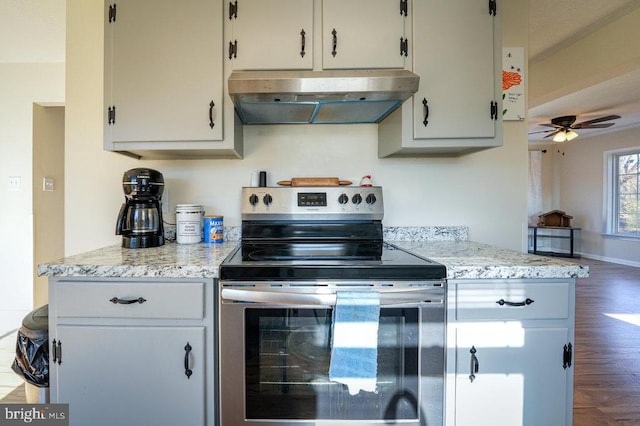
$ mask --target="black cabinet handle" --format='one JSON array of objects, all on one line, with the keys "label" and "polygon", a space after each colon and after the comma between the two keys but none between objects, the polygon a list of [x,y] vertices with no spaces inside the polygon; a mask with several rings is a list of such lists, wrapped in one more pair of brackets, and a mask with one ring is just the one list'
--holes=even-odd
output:
[{"label": "black cabinet handle", "polygon": [[193,372],[192,371],[189,367],[189,356],[192,349],[192,348],[188,342],[187,343],[185,347],[184,346],[185,352],[184,364],[185,374],[188,379],[189,379]]},{"label": "black cabinet handle", "polygon": [[572,366],[572,349],[573,347],[571,343],[568,343],[568,345],[564,345],[563,350],[563,369],[566,369]]},{"label": "black cabinet handle", "polygon": [[147,300],[142,297],[131,299],[121,299],[117,297],[114,297],[108,301],[112,302],[114,304],[132,304],[137,303],[141,304],[147,301]]},{"label": "black cabinet handle", "polygon": [[209,105],[209,122],[210,128],[212,128],[213,129],[215,125],[213,118],[213,109],[215,106],[214,102],[212,100]]},{"label": "black cabinet handle", "polygon": [[423,125],[426,127],[428,125],[429,111],[429,107],[426,98],[423,98],[422,105],[423,103],[424,116]]},{"label": "black cabinet handle", "polygon": [[331,34],[332,34],[333,38],[332,48],[332,52],[331,53],[333,57],[335,57],[337,53],[337,32],[335,28],[334,28]]},{"label": "black cabinet handle", "polygon": [[61,357],[62,353],[61,348],[61,341],[57,341],[56,339],[53,339],[52,344],[52,350],[51,348],[52,354],[51,353],[52,358],[52,362],[55,364],[56,362],[59,366],[61,363]]},{"label": "black cabinet handle", "polygon": [[503,298],[495,302],[501,306],[507,305],[508,306],[512,306],[516,307],[527,306],[535,302],[535,301],[529,298],[528,297],[525,301],[519,302],[513,302],[505,301]]},{"label": "black cabinet handle", "polygon": [[470,373],[469,378],[472,383],[476,378],[475,374],[478,373],[479,369],[479,363],[478,359],[475,355],[477,351],[475,347],[473,345],[470,351],[471,355],[470,364]]},{"label": "black cabinet handle", "polygon": [[300,33],[301,37],[301,49],[300,53],[301,57],[304,57],[306,52],[305,51],[305,47],[306,41],[305,36],[306,34],[303,28]]}]

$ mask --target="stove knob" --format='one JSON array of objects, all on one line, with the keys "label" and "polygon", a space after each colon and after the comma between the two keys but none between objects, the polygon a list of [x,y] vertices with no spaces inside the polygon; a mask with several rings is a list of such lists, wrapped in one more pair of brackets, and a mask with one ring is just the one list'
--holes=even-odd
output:
[{"label": "stove knob", "polygon": [[352,198],[352,202],[357,205],[361,203],[362,201],[362,196],[359,194],[355,194]]},{"label": "stove knob", "polygon": [[272,203],[272,196],[270,194],[266,194],[265,196],[264,194],[263,200],[264,204],[268,206],[269,205]]},{"label": "stove knob", "polygon": [[377,200],[374,194],[369,194],[366,198],[366,203],[370,205],[374,204]]},{"label": "stove knob", "polygon": [[249,203],[253,206],[257,205],[259,201],[259,199],[257,195],[256,194],[252,194],[249,198]]},{"label": "stove knob", "polygon": [[338,199],[339,204],[345,205],[344,204],[348,203],[349,199],[347,195],[343,193],[343,194],[340,195]]}]

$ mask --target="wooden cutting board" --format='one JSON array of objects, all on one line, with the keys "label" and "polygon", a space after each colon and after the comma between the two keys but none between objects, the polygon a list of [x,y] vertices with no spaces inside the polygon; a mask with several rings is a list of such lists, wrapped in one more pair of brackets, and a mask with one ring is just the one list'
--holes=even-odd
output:
[{"label": "wooden cutting board", "polygon": [[281,186],[304,187],[340,186],[351,185],[352,181],[342,180],[336,177],[295,177],[290,180],[286,181],[280,181],[276,183]]}]

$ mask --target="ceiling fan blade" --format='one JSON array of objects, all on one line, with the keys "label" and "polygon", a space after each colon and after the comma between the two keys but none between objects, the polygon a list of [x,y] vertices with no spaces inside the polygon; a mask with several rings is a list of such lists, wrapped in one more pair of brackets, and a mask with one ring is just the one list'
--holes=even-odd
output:
[{"label": "ceiling fan blade", "polygon": [[600,122],[613,120],[621,118],[619,115],[609,115],[607,116],[606,116],[578,123],[571,127],[575,129],[583,128],[592,124],[596,123],[600,123]]},{"label": "ceiling fan blade", "polygon": [[562,126],[551,123],[540,123],[539,126],[550,127],[557,128],[561,128]]},{"label": "ceiling fan blade", "polygon": [[544,130],[532,132],[527,133],[529,134],[529,135],[541,133],[557,132],[560,129],[554,129],[552,130]]},{"label": "ceiling fan blade", "polygon": [[558,129],[554,131],[548,135],[543,138],[549,138],[554,136],[558,133],[562,131],[562,129]]},{"label": "ceiling fan blade", "polygon": [[580,127],[572,127],[575,129],[590,129],[603,128],[607,128],[612,126],[616,123],[604,123],[598,124],[582,125],[582,123],[579,124]]}]

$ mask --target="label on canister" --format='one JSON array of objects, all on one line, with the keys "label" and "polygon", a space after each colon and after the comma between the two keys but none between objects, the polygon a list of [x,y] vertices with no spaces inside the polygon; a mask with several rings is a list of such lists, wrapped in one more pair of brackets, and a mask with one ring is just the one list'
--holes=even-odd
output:
[{"label": "label on canister", "polygon": [[208,216],[204,218],[204,243],[221,243],[224,241],[223,228],[223,216]]},{"label": "label on canister", "polygon": [[201,205],[185,204],[176,205],[176,239],[179,244],[190,244],[202,242],[202,222],[203,210]]}]

